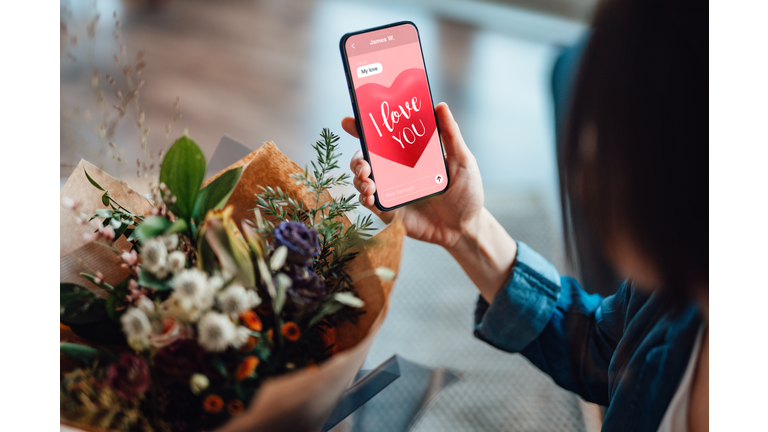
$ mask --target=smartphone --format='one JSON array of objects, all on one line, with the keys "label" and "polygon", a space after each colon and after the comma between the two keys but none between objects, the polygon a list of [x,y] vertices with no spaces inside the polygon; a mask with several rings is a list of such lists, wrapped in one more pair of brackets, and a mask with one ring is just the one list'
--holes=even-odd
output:
[{"label": "smartphone", "polygon": [[341,38],[340,49],[364,157],[371,167],[371,177],[376,185],[375,206],[383,211],[389,211],[421,199],[442,193],[448,188],[450,181],[439,132],[417,27],[412,22],[404,21],[346,34]]}]

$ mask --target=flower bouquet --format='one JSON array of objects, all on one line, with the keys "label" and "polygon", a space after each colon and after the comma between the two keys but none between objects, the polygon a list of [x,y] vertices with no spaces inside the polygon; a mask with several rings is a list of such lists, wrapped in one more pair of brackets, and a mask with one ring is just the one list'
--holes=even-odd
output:
[{"label": "flower bouquet", "polygon": [[318,430],[361,366],[387,308],[389,291],[398,267],[404,232],[398,220],[370,239],[370,216],[351,223],[344,214],[357,207],[353,196],[332,198],[327,189],[347,182],[348,176],[330,173],[337,167],[336,136],[325,129],[314,148],[318,156],[311,169],[300,169],[270,143],[204,182],[205,158],[196,144],[184,135],[168,150],[160,169],[159,186],[146,198],[82,160],[62,190],[61,235],[61,369],[60,408],[62,424],[89,430],[149,431],[244,430]]}]

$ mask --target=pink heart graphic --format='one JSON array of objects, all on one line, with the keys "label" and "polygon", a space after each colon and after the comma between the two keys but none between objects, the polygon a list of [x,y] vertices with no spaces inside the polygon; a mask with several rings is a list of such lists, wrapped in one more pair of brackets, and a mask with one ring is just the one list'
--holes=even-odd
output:
[{"label": "pink heart graphic", "polygon": [[389,88],[375,83],[366,84],[358,88],[356,93],[367,145],[369,151],[394,162],[413,168],[419,160],[436,129],[435,121],[425,73],[423,69],[414,68],[405,70],[398,75]]}]

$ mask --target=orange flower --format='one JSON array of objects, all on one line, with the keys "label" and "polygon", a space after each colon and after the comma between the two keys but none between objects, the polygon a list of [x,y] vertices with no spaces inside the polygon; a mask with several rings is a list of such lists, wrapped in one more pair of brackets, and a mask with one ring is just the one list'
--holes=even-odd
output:
[{"label": "orange flower", "polygon": [[255,347],[257,346],[259,339],[258,337],[254,336],[249,336],[249,337],[246,343],[240,349],[240,351],[244,353],[248,353],[252,352]]},{"label": "orange flower", "polygon": [[244,409],[244,406],[241,400],[234,399],[227,404],[227,410],[230,414],[233,417],[238,415],[242,413]]},{"label": "orange flower", "polygon": [[273,329],[269,329],[267,332],[267,337],[270,342],[273,341]]},{"label": "orange flower", "polygon": [[251,310],[248,310],[240,316],[243,325],[244,325],[251,330],[258,332],[262,331],[263,328],[261,320],[255,312]]},{"label": "orange flower", "polygon": [[241,364],[238,369],[236,373],[236,377],[239,382],[244,379],[252,376],[256,369],[259,364],[259,359],[254,356],[247,356]]},{"label": "orange flower", "polygon": [[282,327],[281,331],[284,336],[290,341],[294,341],[298,340],[301,335],[300,329],[295,323],[291,322],[286,322]]},{"label": "orange flower", "polygon": [[217,413],[221,411],[224,405],[224,403],[221,397],[215,394],[211,394],[206,397],[203,403],[203,407],[206,412],[213,413]]}]

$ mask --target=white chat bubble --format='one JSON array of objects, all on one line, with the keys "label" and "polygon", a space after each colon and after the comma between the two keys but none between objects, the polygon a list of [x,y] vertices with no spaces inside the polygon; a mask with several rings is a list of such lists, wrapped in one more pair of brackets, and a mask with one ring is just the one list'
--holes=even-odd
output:
[{"label": "white chat bubble", "polygon": [[372,64],[361,66],[357,68],[357,74],[358,78],[363,78],[369,76],[379,74],[384,70],[380,62]]}]

